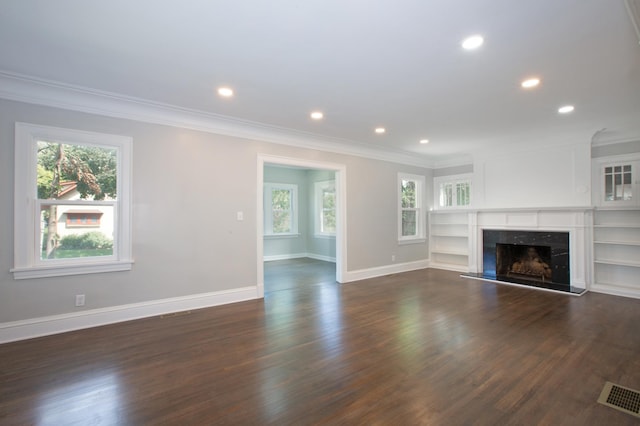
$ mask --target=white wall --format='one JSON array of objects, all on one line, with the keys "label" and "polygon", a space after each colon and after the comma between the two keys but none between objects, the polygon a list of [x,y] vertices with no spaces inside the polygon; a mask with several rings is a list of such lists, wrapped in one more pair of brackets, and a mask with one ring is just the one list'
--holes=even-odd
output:
[{"label": "white wall", "polygon": [[474,209],[494,208],[581,207],[590,205],[590,141],[583,141],[579,143],[559,143],[555,145],[533,146],[525,149],[519,148],[505,148],[489,152],[478,153],[474,156],[472,200]]},{"label": "white wall", "polygon": [[[397,264],[427,261],[427,244],[397,246],[397,172],[425,175],[430,186],[431,170],[413,166],[244,139],[9,101],[0,100],[0,326],[17,321],[155,301],[257,286],[257,159],[259,154],[298,158],[346,165],[347,180],[347,271],[371,271],[382,274],[391,263],[391,254],[396,255]],[[14,126],[16,121],[129,136],[133,137],[133,254],[135,262],[132,271],[15,281],[9,271],[13,265],[13,236]],[[86,294],[86,306],[79,308],[74,306],[75,294]],[[244,221],[237,221],[237,211],[244,212]]]}]

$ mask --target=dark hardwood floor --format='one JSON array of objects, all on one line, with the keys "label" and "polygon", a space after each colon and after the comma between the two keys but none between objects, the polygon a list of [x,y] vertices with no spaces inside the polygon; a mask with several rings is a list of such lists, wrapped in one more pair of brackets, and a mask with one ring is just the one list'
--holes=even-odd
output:
[{"label": "dark hardwood floor", "polygon": [[297,268],[284,262],[267,265],[265,299],[146,319],[53,336],[0,345],[0,425],[158,425],[261,424],[528,425],[633,425],[640,420],[596,402],[605,381],[640,390],[640,301],[592,293],[577,297],[460,278],[458,273],[436,270],[423,270],[339,285],[328,265],[313,261],[298,268],[298,282],[283,272]]}]

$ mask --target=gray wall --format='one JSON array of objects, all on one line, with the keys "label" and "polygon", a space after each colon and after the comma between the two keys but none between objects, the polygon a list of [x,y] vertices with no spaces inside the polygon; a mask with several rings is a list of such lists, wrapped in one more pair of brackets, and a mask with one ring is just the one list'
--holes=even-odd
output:
[{"label": "gray wall", "polygon": [[[390,265],[392,253],[397,256],[396,263],[428,259],[427,244],[397,245],[397,172],[426,175],[428,190],[432,182],[430,169],[319,151],[260,142],[171,127],[81,113],[9,101],[0,101],[0,323],[174,297],[211,292],[257,285],[257,155],[263,154],[345,164],[347,180],[347,272]],[[132,271],[15,281],[9,271],[13,264],[13,235],[14,125],[16,121],[122,135],[133,136],[133,254],[135,261]],[[86,305],[80,309],[74,306],[74,294],[86,294]],[[236,221],[237,211],[244,211],[244,221]]]}]

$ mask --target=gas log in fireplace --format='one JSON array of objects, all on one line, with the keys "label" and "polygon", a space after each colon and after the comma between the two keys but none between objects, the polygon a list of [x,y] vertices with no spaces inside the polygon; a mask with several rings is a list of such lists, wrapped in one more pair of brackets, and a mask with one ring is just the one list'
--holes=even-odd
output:
[{"label": "gas log in fireplace", "polygon": [[503,281],[561,290],[570,291],[570,273],[569,232],[549,232],[517,230],[492,230],[484,229],[483,234],[483,277]]}]

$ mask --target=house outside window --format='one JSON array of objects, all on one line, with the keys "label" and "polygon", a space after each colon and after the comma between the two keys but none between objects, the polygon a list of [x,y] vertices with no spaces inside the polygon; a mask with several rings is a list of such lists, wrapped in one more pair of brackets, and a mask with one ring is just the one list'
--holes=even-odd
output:
[{"label": "house outside window", "polygon": [[85,212],[81,211],[69,211],[65,213],[66,218],[65,223],[67,228],[74,227],[100,227],[100,219],[103,213],[99,211],[89,211]]},{"label": "house outside window", "polygon": [[270,183],[266,183],[264,187],[264,216],[265,220],[264,229],[265,235],[280,236],[298,234],[297,203],[297,185],[293,184]]},{"label": "house outside window", "polygon": [[314,182],[315,204],[314,214],[315,230],[315,236],[335,236],[336,232],[336,196],[335,181],[331,180],[331,181]]},{"label": "house outside window", "polygon": [[437,209],[451,209],[468,207],[471,203],[471,174],[460,175],[440,177],[434,178],[434,193],[436,198],[435,203]]},{"label": "house outside window", "polygon": [[398,177],[398,238],[400,242],[423,242],[425,239],[425,233],[424,190],[425,180],[424,176],[405,174],[400,173]]},{"label": "house outside window", "polygon": [[15,266],[12,270],[16,279],[126,270],[131,269],[130,211],[131,161],[131,138],[127,137],[20,123],[16,123],[15,250]]}]

